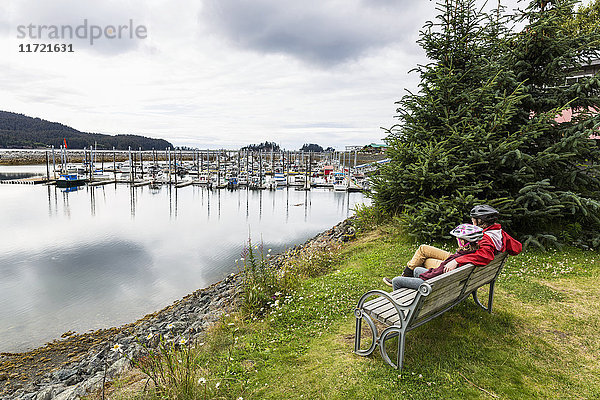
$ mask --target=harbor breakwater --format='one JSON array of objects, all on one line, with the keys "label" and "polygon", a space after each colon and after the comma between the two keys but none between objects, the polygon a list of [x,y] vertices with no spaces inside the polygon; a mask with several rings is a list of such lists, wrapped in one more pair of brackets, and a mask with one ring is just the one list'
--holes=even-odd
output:
[{"label": "harbor breakwater", "polygon": [[[207,288],[197,290],[166,308],[125,326],[79,335],[65,334],[65,339],[50,343],[39,349],[25,353],[0,355],[0,395],[3,400],[74,400],[91,391],[96,390],[131,367],[130,360],[142,355],[144,351],[139,338],[146,338],[151,332],[155,342],[149,345],[156,345],[159,337],[169,337],[177,341],[181,338],[192,341],[201,340],[208,327],[218,321],[222,315],[235,310],[242,290],[242,274],[233,274]],[[346,241],[355,235],[354,220],[350,218],[317,235],[306,242],[274,257],[272,263],[276,267],[294,252],[325,248],[333,243]],[[120,351],[113,351],[118,343]]]},{"label": "harbor breakwater", "polygon": [[[33,165],[46,164],[48,155],[48,162],[52,167],[53,159],[53,154],[52,149],[0,149],[0,165]],[[86,153],[88,158],[90,150],[76,149],[68,149],[68,162],[75,163],[80,163],[86,159]],[[108,163],[113,161],[113,151],[97,151],[97,163],[103,159]],[[120,150],[114,151],[114,161],[121,162],[129,159],[128,151]],[[54,149],[54,159],[56,163],[60,163],[61,153],[61,149]],[[152,152],[147,151],[142,154],[145,161],[152,159]],[[156,155],[159,160],[165,159],[164,154],[157,152]]]}]

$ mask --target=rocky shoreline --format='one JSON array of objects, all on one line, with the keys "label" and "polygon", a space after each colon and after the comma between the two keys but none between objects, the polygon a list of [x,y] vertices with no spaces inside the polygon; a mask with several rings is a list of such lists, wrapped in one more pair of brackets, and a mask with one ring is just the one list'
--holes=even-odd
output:
[{"label": "rocky shoreline", "polygon": [[[25,165],[46,164],[46,154],[48,154],[50,164],[52,164],[52,149],[45,150],[11,149],[0,149],[0,165]],[[84,157],[84,150],[69,150],[69,160],[73,162],[80,162]],[[55,149],[54,152],[56,161],[60,161],[60,150]]]},{"label": "rocky shoreline", "polygon": [[[105,381],[110,381],[130,367],[129,360],[140,356],[144,351],[137,338],[146,338],[151,332],[153,338],[168,337],[177,340],[181,338],[193,341],[201,338],[209,326],[219,320],[223,314],[235,310],[240,291],[242,279],[241,274],[232,274],[225,279],[206,288],[198,290],[160,311],[148,315],[134,323],[122,327],[99,331],[89,334],[69,336],[66,340],[51,343],[42,348],[26,353],[0,355],[0,388],[0,394],[3,400],[74,400],[87,393],[102,387]],[[346,241],[354,236],[355,229],[350,218],[319,234],[285,253],[275,256],[272,261],[276,266],[292,253],[298,250],[326,247],[332,243]],[[66,362],[61,362],[46,373],[28,374],[20,370],[27,360],[36,365],[48,358],[44,350],[52,351],[53,347],[59,348],[58,352]],[[83,342],[90,344],[79,351],[74,350]],[[119,352],[112,349],[119,344]],[[66,357],[73,355],[72,359]]]}]

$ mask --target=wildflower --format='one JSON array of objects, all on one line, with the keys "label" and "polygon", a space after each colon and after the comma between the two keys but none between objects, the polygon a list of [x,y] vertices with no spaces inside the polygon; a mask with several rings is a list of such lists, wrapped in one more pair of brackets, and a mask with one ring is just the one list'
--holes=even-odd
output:
[{"label": "wildflower", "polygon": [[218,389],[220,385],[220,382],[218,382],[215,384],[215,388]]},{"label": "wildflower", "polygon": [[187,342],[188,341],[184,338],[181,338],[179,342],[179,345],[185,345]]},{"label": "wildflower", "polygon": [[235,324],[233,323],[228,323],[228,326],[232,326]]},{"label": "wildflower", "polygon": [[275,296],[279,296],[283,293],[279,292],[274,293]]},{"label": "wildflower", "polygon": [[243,400],[243,396],[242,398],[241,396],[236,399],[238,400]]},{"label": "wildflower", "polygon": [[147,340],[149,340],[153,338],[154,336],[152,332],[150,332],[146,337]]},{"label": "wildflower", "polygon": [[197,346],[202,346],[206,343],[203,342],[201,342],[197,344],[199,345]]},{"label": "wildflower", "polygon": [[200,377],[202,378],[199,378],[198,383],[201,384],[206,384],[206,379],[204,377]]},{"label": "wildflower", "polygon": [[170,330],[171,328],[172,330],[174,326],[173,323],[169,323],[166,328]]},{"label": "wildflower", "polygon": [[117,352],[122,352],[122,346],[118,343],[114,345],[111,350]]}]

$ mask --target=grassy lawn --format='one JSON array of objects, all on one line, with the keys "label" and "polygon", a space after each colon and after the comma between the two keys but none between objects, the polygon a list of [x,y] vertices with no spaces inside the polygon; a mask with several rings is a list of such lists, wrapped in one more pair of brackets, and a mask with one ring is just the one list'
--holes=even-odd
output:
[{"label": "grassy lawn", "polygon": [[[282,296],[262,318],[248,318],[236,313],[229,314],[192,350],[195,367],[192,371],[194,386],[188,394],[173,398],[314,399],[385,398],[430,399],[434,398],[573,399],[600,398],[600,287],[600,255],[596,252],[573,249],[545,253],[530,251],[509,260],[497,284],[493,313],[489,314],[480,309],[469,299],[438,318],[410,332],[407,337],[404,368],[401,374],[383,362],[378,350],[369,357],[353,355],[355,321],[353,311],[360,296],[369,289],[384,288],[381,277],[398,275],[416,247],[392,227],[383,227],[364,235],[341,249],[342,260],[337,268],[326,275],[304,281],[296,291]],[[109,398],[132,398],[131,389],[125,393],[121,388],[133,386],[122,381],[114,384]],[[148,398],[149,394],[138,391],[137,398]],[[133,381],[130,375],[122,380]]]}]

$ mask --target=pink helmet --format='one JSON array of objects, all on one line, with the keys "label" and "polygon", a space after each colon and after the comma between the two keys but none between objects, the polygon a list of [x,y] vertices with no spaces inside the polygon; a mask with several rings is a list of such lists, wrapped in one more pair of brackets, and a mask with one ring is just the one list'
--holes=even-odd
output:
[{"label": "pink helmet", "polygon": [[451,230],[450,234],[460,239],[470,242],[477,242],[482,239],[483,235],[483,229],[478,226],[470,224],[462,224]]}]

